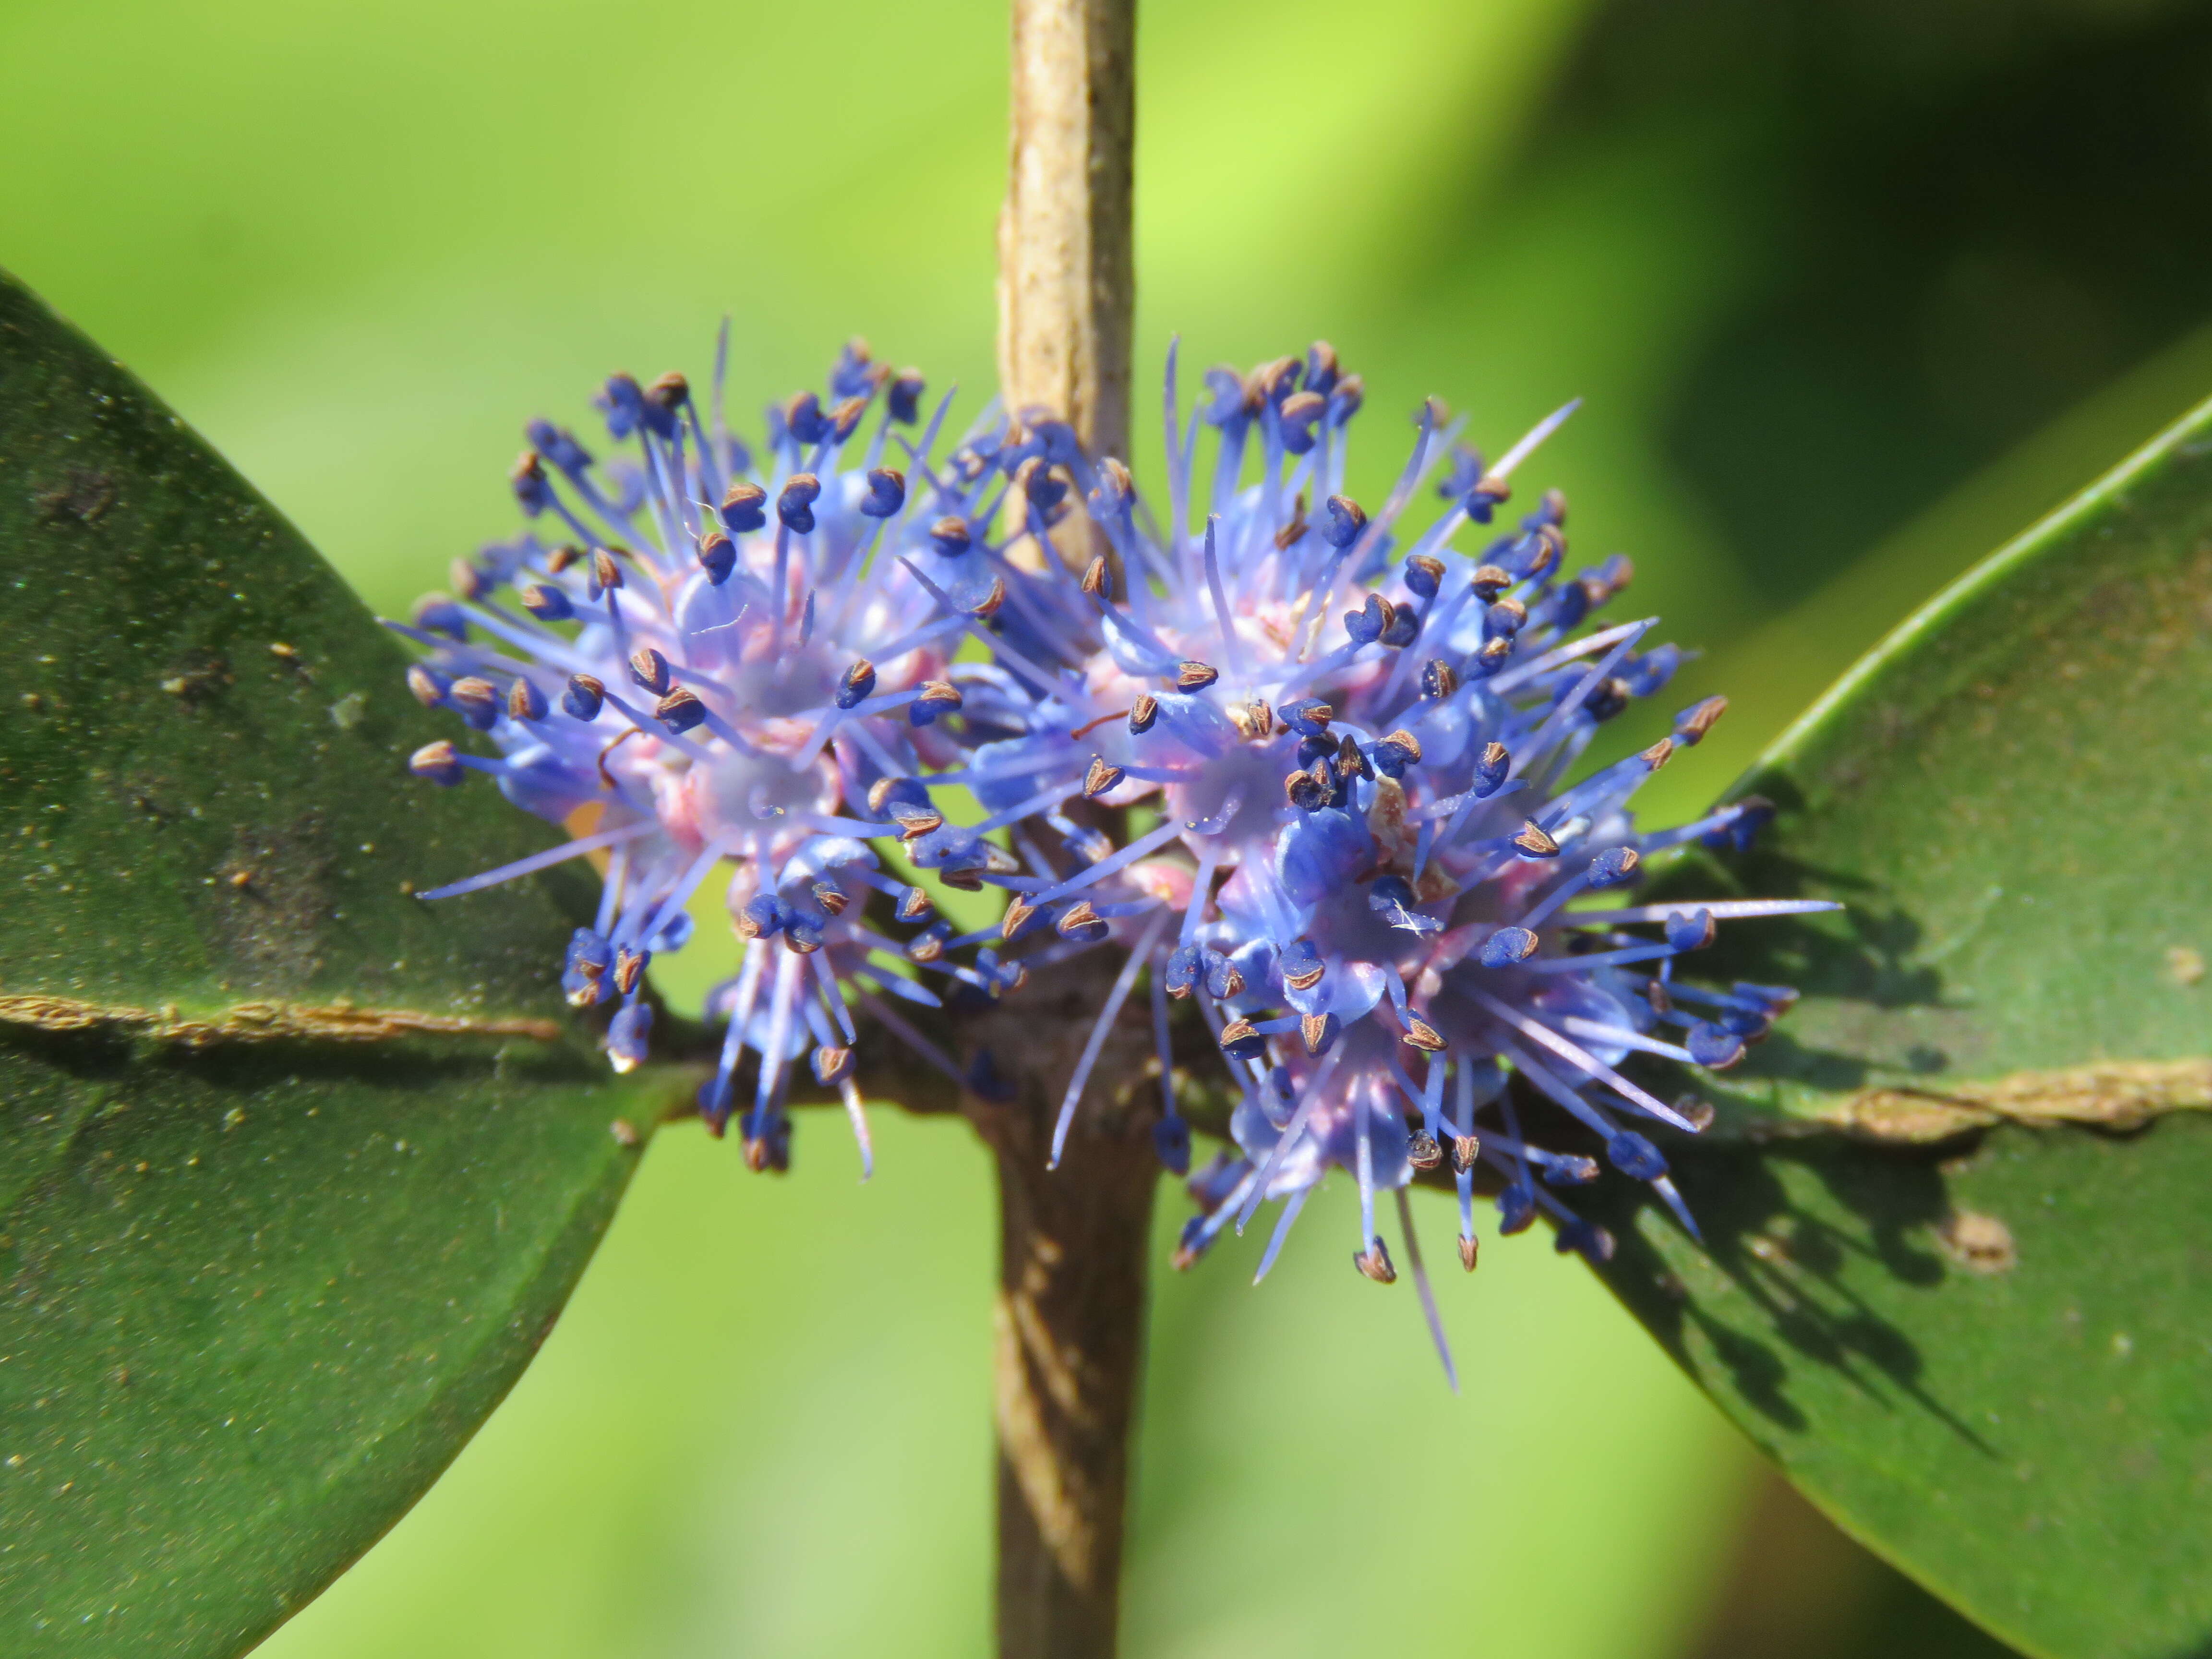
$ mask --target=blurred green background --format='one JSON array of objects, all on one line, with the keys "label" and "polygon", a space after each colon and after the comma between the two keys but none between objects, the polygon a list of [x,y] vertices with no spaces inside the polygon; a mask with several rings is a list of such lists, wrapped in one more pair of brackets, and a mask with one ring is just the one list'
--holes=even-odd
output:
[{"label": "blurred green background", "polygon": [[[1174,0],[1141,21],[1139,252],[1144,374],[1178,330],[1196,361],[1255,362],[1326,333],[1370,388],[1355,494],[1377,494],[1421,396],[1444,395],[1492,451],[1570,394],[1589,401],[1530,478],[1569,490],[1578,552],[1636,556],[1638,605],[1709,654],[1686,672],[1681,699],[1724,687],[1737,708],[1653,806],[1692,808],[1906,609],[2212,387],[2212,17],[2203,6],[2124,0]],[[528,414],[574,418],[609,369],[704,371],[717,319],[732,315],[738,408],[816,380],[847,333],[979,392],[991,380],[992,234],[1004,161],[1004,20],[997,0],[774,8],[744,0],[0,0],[0,257],[194,421],[386,611],[511,522],[502,475]],[[511,1399],[410,1517],[262,1651],[272,1656],[977,1654],[989,1633],[988,1329],[994,1225],[986,1161],[961,1126],[886,1118],[878,1180],[861,1190],[839,1129],[809,1125],[793,1177],[763,1182],[688,1126],[663,1133],[572,1308]],[[1240,1245],[1158,1288],[1127,1596],[1132,1655],[1543,1653],[1548,1659],[1986,1653],[1988,1646],[1790,1498],[1587,1276],[1528,1237],[1442,1287],[1466,1392],[1446,1393],[1407,1290],[1382,1293],[1348,1271],[1346,1193],[1319,1204],[1263,1292]],[[672,992],[694,994],[715,964],[702,940]]]}]

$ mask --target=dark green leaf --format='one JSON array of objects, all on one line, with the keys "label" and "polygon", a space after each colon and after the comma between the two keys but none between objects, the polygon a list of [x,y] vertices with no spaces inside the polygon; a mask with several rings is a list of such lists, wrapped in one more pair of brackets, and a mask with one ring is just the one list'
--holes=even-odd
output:
[{"label": "dark green leaf", "polygon": [[610,1124],[651,1125],[667,1079],[613,1079],[586,1036],[566,1031],[555,975],[586,875],[574,867],[433,909],[409,895],[553,840],[486,787],[436,791],[408,775],[405,756],[441,732],[401,686],[402,654],[295,532],[140,386],[0,276],[0,627],[12,671],[0,711],[0,883],[8,924],[0,991],[0,1649],[10,1653],[232,1655],[250,1644],[357,1555],[419,1494],[513,1382],[574,1283],[635,1159]]},{"label": "dark green leaf", "polygon": [[2071,1658],[2196,1655],[2212,1649],[2212,405],[1966,578],[1905,625],[1784,738],[1745,785],[1783,809],[1759,853],[1674,879],[1843,900],[1842,915],[1731,927],[1723,972],[1804,988],[1805,1001],[1713,1096],[1722,1113],[1708,1144],[1682,1149],[1676,1167],[1711,1249],[1703,1255],[1648,1208],[1619,1222],[1614,1285],[1728,1411],[1849,1529],[2021,1648]]}]

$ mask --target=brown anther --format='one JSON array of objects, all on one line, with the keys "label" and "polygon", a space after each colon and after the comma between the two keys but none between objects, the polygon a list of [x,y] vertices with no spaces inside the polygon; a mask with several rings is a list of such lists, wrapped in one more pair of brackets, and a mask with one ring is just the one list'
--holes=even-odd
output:
[{"label": "brown anther", "polygon": [[1663,1018],[1673,1011],[1671,996],[1664,981],[1655,977],[1646,981],[1645,991],[1646,999],[1655,1014]]},{"label": "brown anther", "polygon": [[858,426],[865,413],[868,401],[866,397],[856,395],[840,402],[831,412],[830,416],[837,440],[841,442],[850,437]]},{"label": "brown anther", "polygon": [[908,780],[885,775],[877,779],[869,787],[866,798],[870,811],[880,817],[892,790]]},{"label": "brown anther", "polygon": [[648,646],[640,647],[629,656],[629,664],[634,680],[642,688],[658,696],[665,695],[670,690],[670,667],[663,653]]},{"label": "brown anther", "polygon": [[1080,580],[1081,590],[1087,595],[1096,598],[1110,598],[1110,568],[1105,557],[1102,555],[1093,557]]},{"label": "brown anther", "polygon": [[1330,1017],[1326,1014],[1310,1014],[1302,1017],[1300,1023],[1301,1037],[1309,1055],[1319,1054],[1329,1034]]},{"label": "brown anther", "polygon": [[1218,678],[1218,672],[1207,664],[1195,660],[1186,660],[1177,665],[1174,676],[1176,690],[1185,693],[1193,693],[1213,684]]},{"label": "brown anther", "polygon": [[743,1159],[749,1171],[757,1174],[764,1172],[769,1168],[770,1158],[769,1148],[764,1138],[749,1137],[743,1141]]},{"label": "brown anther", "polygon": [[624,586],[623,575],[612,554],[608,550],[593,550],[591,557],[593,583],[601,591],[618,589]]},{"label": "brown anther", "polygon": [[824,1045],[817,1048],[812,1057],[812,1065],[817,1079],[826,1085],[833,1085],[840,1081],[852,1071],[854,1064],[854,1050],[848,1047]]},{"label": "brown anther", "polygon": [[1231,705],[1225,712],[1242,738],[1247,741],[1262,741],[1271,737],[1273,730],[1273,711],[1264,701],[1254,699],[1249,702]]},{"label": "brown anther", "polygon": [[1510,764],[1510,753],[1502,744],[1493,741],[1485,746],[1480,757],[1480,763],[1485,769],[1492,771]]},{"label": "brown anther", "polygon": [[657,700],[653,710],[655,719],[667,725],[674,731],[684,731],[701,723],[704,716],[704,704],[688,687],[676,686]]},{"label": "brown anther", "polygon": [[405,678],[409,690],[424,708],[436,708],[443,700],[445,694],[432,674],[419,664],[410,665],[406,671]]},{"label": "brown anther", "polygon": [[1349,780],[1352,776],[1371,781],[1375,775],[1371,763],[1353,738],[1347,732],[1340,740],[1336,765],[1337,776]]},{"label": "brown anther", "polygon": [[1475,1237],[1469,1236],[1460,1236],[1457,1240],[1459,1256],[1464,1269],[1470,1273],[1475,1271],[1478,1266],[1479,1242]]},{"label": "brown anther", "polygon": [[635,988],[647,961],[647,955],[624,946],[618,950],[614,969],[616,987],[625,996]]},{"label": "brown anther", "polygon": [[1242,994],[1245,987],[1246,981],[1239,970],[1224,958],[1219,968],[1215,970],[1221,977],[1222,989],[1219,995],[1224,998],[1233,998]]},{"label": "brown anther", "polygon": [[1520,599],[1510,597],[1502,597],[1494,601],[1492,606],[1492,614],[1510,623],[1510,632],[1517,632],[1526,623],[1528,615],[1527,605]]},{"label": "brown anther", "polygon": [[1424,756],[1419,739],[1408,731],[1400,728],[1388,734],[1382,741],[1402,751],[1408,764],[1419,764]]},{"label": "brown anther", "polygon": [[1703,700],[1685,714],[1677,722],[1675,732],[1684,742],[1694,744],[1710,731],[1728,708],[1726,696],[1716,696]]},{"label": "brown anther", "polygon": [[1133,734],[1140,734],[1151,729],[1157,717],[1158,707],[1157,701],[1151,694],[1139,694],[1133,705],[1128,716],[1128,726]]},{"label": "brown anther", "polygon": [[1283,975],[1285,985],[1291,989],[1302,992],[1311,988],[1325,976],[1328,966],[1324,963],[1297,975],[1286,974]]},{"label": "brown anther", "polygon": [[933,907],[926,890],[917,886],[910,888],[899,902],[895,913],[898,921],[910,923],[925,920],[932,914]]},{"label": "brown anther", "polygon": [[1237,1043],[1253,1040],[1260,1035],[1249,1019],[1239,1018],[1228,1023],[1219,1034],[1219,1042],[1225,1049]]},{"label": "brown anther", "polygon": [[576,989],[568,994],[567,1000],[571,1006],[586,1007],[592,1006],[600,1000],[600,981],[605,970],[602,964],[585,961],[577,964],[576,970],[582,981]]},{"label": "brown anther", "polygon": [[1036,913],[1038,907],[1025,898],[1017,896],[1009,903],[1002,917],[1001,930],[1002,939],[1012,940]]},{"label": "brown anther", "polygon": [[679,372],[671,371],[658,377],[645,390],[645,395],[664,409],[672,410],[677,409],[688,400],[690,395],[687,378]]},{"label": "brown anther", "polygon": [[1435,700],[1447,700],[1455,694],[1459,685],[1456,672],[1447,660],[1437,657],[1425,664],[1422,672],[1420,684],[1422,696]]},{"label": "brown anther", "polygon": [[1479,1137],[1472,1133],[1462,1133],[1453,1136],[1450,1153],[1455,1173],[1468,1173],[1474,1170],[1480,1153]]},{"label": "brown anther", "polygon": [[1473,493],[1493,503],[1501,503],[1510,499],[1510,486],[1508,481],[1493,474],[1486,474],[1474,485]]},{"label": "brown anther", "polygon": [[797,930],[786,929],[782,936],[786,947],[795,955],[803,957],[811,955],[821,948],[820,940],[806,939]]},{"label": "brown anther", "polygon": [[1285,550],[1304,537],[1309,528],[1306,492],[1300,491],[1295,500],[1292,516],[1289,521],[1276,532],[1273,540],[1278,550]]},{"label": "brown anther", "polygon": [[1442,561],[1431,555],[1423,554],[1412,556],[1407,562],[1407,568],[1420,572],[1432,585],[1440,584],[1446,569]]},{"label": "brown anther", "polygon": [[1655,772],[1666,764],[1674,751],[1675,744],[1673,738],[1662,738],[1642,752],[1639,757],[1651,771]]},{"label": "brown anther", "polygon": [[1553,857],[1559,854],[1559,844],[1532,820],[1526,820],[1522,830],[1512,837],[1512,843],[1528,855],[1534,857]]},{"label": "brown anther", "polygon": [[[930,810],[900,820],[899,838],[903,842],[911,842],[943,827],[945,821],[940,814]],[[970,886],[968,890],[975,890],[975,887]],[[952,879],[948,874],[945,878]]]},{"label": "brown anther", "polygon": [[1006,971],[1006,976],[999,992],[994,994],[1001,994],[1020,990],[1029,978],[1029,969],[1024,963],[1014,963]]},{"label": "brown anther", "polygon": [[507,701],[507,711],[512,720],[521,721],[538,718],[543,710],[543,705],[531,683],[519,675],[510,687]]},{"label": "brown anther", "polygon": [[766,499],[768,491],[757,483],[742,480],[732,484],[726,493],[721,505],[724,513],[742,512],[746,509],[760,507]]},{"label": "brown anther", "polygon": [[546,555],[546,565],[550,574],[559,574],[573,566],[584,557],[582,550],[571,544],[562,544],[553,549]]},{"label": "brown anther", "polygon": [[875,683],[876,672],[872,664],[866,658],[859,658],[851,664],[842,677],[841,684],[848,693],[856,692],[862,697],[866,696]]},{"label": "brown anther", "polygon": [[1094,756],[1085,776],[1083,793],[1086,799],[1096,799],[1119,785],[1127,775],[1123,769],[1109,765],[1101,757]]},{"label": "brown anther", "polygon": [[811,891],[817,902],[829,916],[835,917],[843,914],[851,901],[843,891],[833,884],[827,882],[817,882],[811,885]]},{"label": "brown anther", "polygon": [[1079,902],[1062,915],[1055,923],[1056,929],[1062,937],[1073,938],[1095,925],[1103,925],[1102,920],[1089,900]]},{"label": "brown anther", "polygon": [[943,939],[934,933],[924,933],[908,943],[906,952],[910,959],[920,963],[927,963],[936,961],[943,953],[945,946]]},{"label": "brown anther", "polygon": [[1177,1272],[1187,1271],[1194,1265],[1199,1259],[1199,1252],[1188,1246],[1179,1243],[1170,1254],[1170,1265]]},{"label": "brown anther", "polygon": [[957,687],[944,680],[930,680],[923,683],[916,702],[939,713],[957,710],[963,706],[963,697]]},{"label": "brown anther", "polygon": [[1438,1167],[1443,1161],[1444,1154],[1437,1140],[1425,1131],[1414,1130],[1409,1139],[1407,1154],[1410,1164],[1415,1170],[1426,1170]]},{"label": "brown anther", "polygon": [[1325,757],[1313,771],[1294,770],[1285,778],[1285,794],[1286,802],[1299,811],[1311,812],[1321,810],[1334,793],[1333,781],[1327,776],[1327,763]]},{"label": "brown anther", "polygon": [[1478,568],[1473,577],[1473,587],[1477,595],[1486,602],[1493,602],[1514,584],[1514,578],[1503,568],[1493,565],[1486,564]]},{"label": "brown anther", "polygon": [[1417,1016],[1407,1014],[1407,1028],[1401,1040],[1407,1045],[1428,1053],[1442,1052],[1447,1046],[1444,1039],[1433,1028]]},{"label": "brown anther", "polygon": [[988,618],[996,614],[1005,603],[1007,589],[1003,576],[994,574],[991,588],[983,599],[969,608],[969,614],[978,618]]},{"label": "brown anther", "polygon": [[1119,459],[1109,456],[1100,461],[1099,469],[1109,486],[1122,501],[1127,501],[1134,496],[1133,477],[1126,465]]},{"label": "brown anther", "polygon": [[448,693],[453,702],[464,708],[488,708],[496,707],[500,700],[497,690],[491,683],[479,677],[469,676],[453,681]]},{"label": "brown anther", "polygon": [[1378,1235],[1373,1239],[1370,1249],[1364,1254],[1356,1254],[1353,1259],[1356,1266],[1363,1275],[1377,1284],[1388,1285],[1395,1283],[1397,1276],[1383,1242]]}]

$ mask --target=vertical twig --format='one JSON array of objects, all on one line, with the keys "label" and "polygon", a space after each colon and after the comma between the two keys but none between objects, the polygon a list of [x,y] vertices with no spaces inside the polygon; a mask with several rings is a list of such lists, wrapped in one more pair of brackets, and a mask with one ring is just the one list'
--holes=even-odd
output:
[{"label": "vertical twig", "polygon": [[1134,281],[1132,240],[1134,0],[1012,0],[1010,187],[1000,224],[1000,364],[1002,388],[1013,411],[1040,405],[1071,422],[1091,453],[1127,458]]},{"label": "vertical twig", "polygon": [[[1030,983],[975,1033],[996,1050],[1015,1097],[971,1113],[995,1156],[1001,1200],[1001,1276],[995,1309],[995,1416],[999,1446],[997,1632],[1002,1659],[1107,1659],[1115,1652],[1129,1449],[1142,1337],[1149,1224],[1158,1172],[1145,1122],[1113,1107],[1107,1079],[1137,1075],[1142,1065],[1117,1032],[1059,1171],[1045,1168],[1052,1119],[1075,1054],[1117,963],[1095,951]],[[1003,393],[1016,416],[1039,407],[1071,422],[1089,453],[1127,457],[1133,277],[1131,220],[1135,0],[1012,0],[1010,184],[1000,228],[1000,363]]]}]

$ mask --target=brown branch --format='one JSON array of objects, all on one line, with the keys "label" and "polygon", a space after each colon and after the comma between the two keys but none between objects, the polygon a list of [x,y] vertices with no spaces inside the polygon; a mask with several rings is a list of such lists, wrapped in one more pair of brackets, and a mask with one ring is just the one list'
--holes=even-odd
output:
[{"label": "brown branch", "polygon": [[289,1040],[370,1042],[424,1035],[527,1038],[549,1042],[560,1041],[563,1029],[555,1021],[523,1018],[488,1019],[404,1010],[363,1009],[345,1001],[318,1006],[261,1000],[240,1004],[205,1018],[184,1017],[174,1006],[149,1009],[32,994],[0,995],[0,1022],[55,1032],[110,1029],[192,1048],[223,1042]]}]

